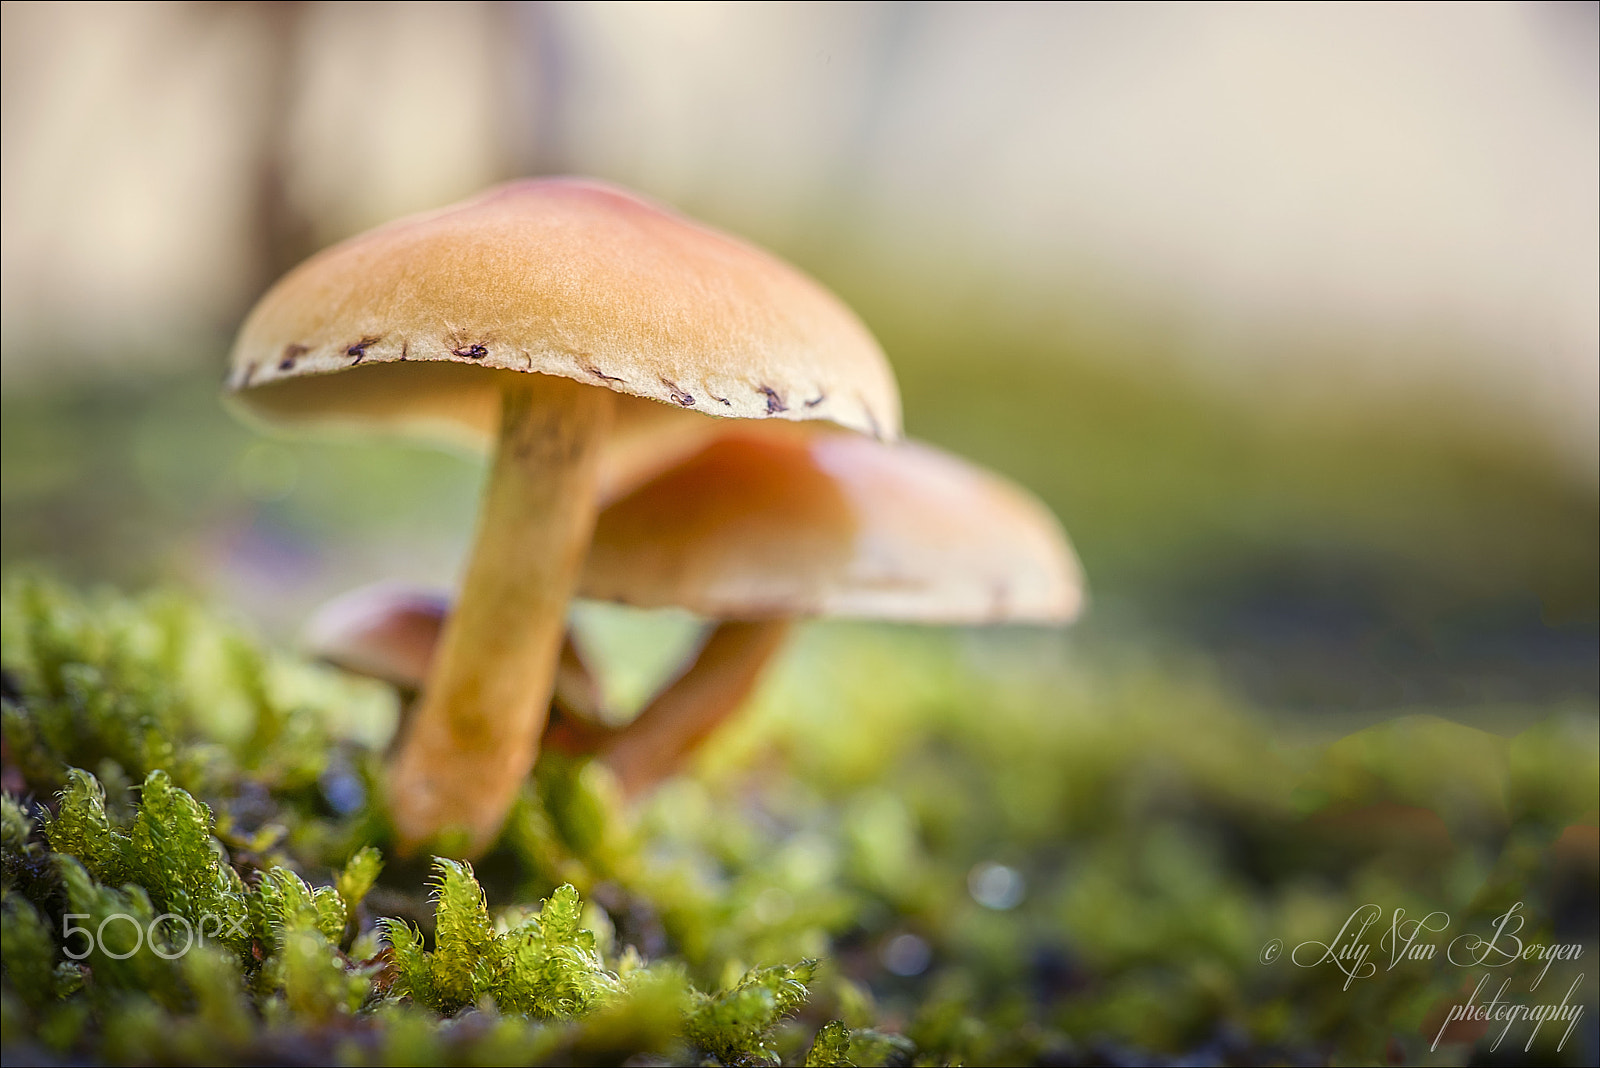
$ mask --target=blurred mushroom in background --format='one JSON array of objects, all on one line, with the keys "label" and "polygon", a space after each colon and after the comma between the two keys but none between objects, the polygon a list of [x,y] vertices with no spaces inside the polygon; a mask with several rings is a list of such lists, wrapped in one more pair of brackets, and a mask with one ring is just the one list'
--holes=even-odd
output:
[{"label": "blurred mushroom in background", "polygon": [[[555,695],[568,720],[554,725],[564,749],[596,751],[633,797],[677,771],[703,740],[746,702],[795,619],[843,618],[936,624],[1064,624],[1077,616],[1084,599],[1081,571],[1058,523],[1038,501],[1009,481],[940,450],[911,441],[892,446],[843,433],[731,429],[678,465],[656,476],[601,511],[577,595],[644,608],[682,608],[713,621],[695,658],[626,725],[606,726],[591,713],[593,682],[574,651]],[[345,594],[316,613],[306,631],[311,651],[348,669],[412,687],[424,677],[449,609],[446,595],[387,584]]]}]

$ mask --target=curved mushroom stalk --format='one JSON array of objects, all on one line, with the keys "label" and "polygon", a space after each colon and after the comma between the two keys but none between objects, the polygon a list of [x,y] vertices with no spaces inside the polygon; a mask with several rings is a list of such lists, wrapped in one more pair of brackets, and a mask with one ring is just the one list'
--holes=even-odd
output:
[{"label": "curved mushroom stalk", "polygon": [[465,834],[469,851],[476,853],[490,845],[520,785],[533,766],[547,718],[568,605],[582,567],[595,520],[598,459],[612,413],[612,395],[562,378],[533,375],[505,391],[499,445],[486,494],[477,538],[457,605],[448,617],[420,699],[390,764],[389,800],[401,851],[410,853],[447,830]]},{"label": "curved mushroom stalk", "polygon": [[635,719],[609,736],[599,744],[599,757],[616,775],[626,795],[636,798],[681,768],[689,755],[719,726],[743,705],[761,678],[762,671],[781,646],[792,624],[786,618],[749,622],[723,622],[715,626],[692,665],[648,704]]}]

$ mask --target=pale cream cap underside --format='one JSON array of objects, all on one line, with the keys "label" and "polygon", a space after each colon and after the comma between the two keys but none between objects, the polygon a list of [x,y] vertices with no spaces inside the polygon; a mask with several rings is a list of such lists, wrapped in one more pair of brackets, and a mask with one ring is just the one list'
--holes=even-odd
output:
[{"label": "pale cream cap underside", "polygon": [[[677,413],[782,420],[825,420],[890,441],[900,434],[899,397],[889,365],[869,332],[837,298],[809,278],[763,251],[605,185],[567,179],[512,182],[456,206],[389,224],[324,251],[287,274],[262,298],[245,322],[232,354],[228,385],[245,411],[274,425],[305,423],[387,427],[407,431],[452,431],[480,443],[495,433],[503,375],[532,372],[562,376],[674,407]],[[618,428],[658,418],[636,403],[618,409]]]},{"label": "pale cream cap underside", "polygon": [[890,446],[845,434],[803,431],[786,434],[731,434],[720,436],[693,457],[639,487],[601,512],[578,595],[647,607],[679,606],[712,618],[749,619],[795,616],[828,616],[941,623],[1065,622],[1077,616],[1083,601],[1082,572],[1058,522],[1040,502],[1011,482],[930,446],[908,443]]}]

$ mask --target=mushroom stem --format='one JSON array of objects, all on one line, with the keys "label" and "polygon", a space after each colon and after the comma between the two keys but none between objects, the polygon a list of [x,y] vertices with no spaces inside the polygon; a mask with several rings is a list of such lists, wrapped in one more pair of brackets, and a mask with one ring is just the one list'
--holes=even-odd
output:
[{"label": "mushroom stem", "polygon": [[685,758],[718,726],[742,705],[758,683],[762,670],[781,645],[791,625],[787,618],[750,622],[723,622],[716,626],[692,665],[660,694],[633,720],[600,744],[600,759],[614,771],[626,795],[636,798],[680,768]]},{"label": "mushroom stem", "polygon": [[465,853],[475,856],[491,843],[535,759],[547,717],[568,604],[582,566],[594,524],[599,452],[611,420],[612,394],[562,378],[531,373],[505,389],[498,449],[485,495],[478,534],[457,605],[448,617],[421,696],[389,768],[389,801],[401,853],[410,853],[447,830],[466,834]]},{"label": "mushroom stem", "polygon": [[[607,729],[603,725],[604,704],[597,681],[577,648],[569,629],[561,646],[554,680],[551,707],[552,719],[543,736],[541,748],[551,746],[561,751],[575,753],[592,751],[596,746],[592,739],[601,737]],[[398,691],[400,702],[399,720],[388,750],[392,754],[397,752],[407,732],[433,649],[437,644],[446,614],[442,612],[431,620],[431,633],[425,637],[429,644],[413,675],[395,675],[387,679]]]}]

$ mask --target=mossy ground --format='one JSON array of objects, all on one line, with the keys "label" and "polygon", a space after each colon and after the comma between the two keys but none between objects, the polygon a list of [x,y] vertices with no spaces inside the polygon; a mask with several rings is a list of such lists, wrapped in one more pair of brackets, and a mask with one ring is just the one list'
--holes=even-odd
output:
[{"label": "mossy ground", "polygon": [[1465,1058],[1461,1044],[1428,1053],[1435,1018],[1471,973],[1439,962],[1409,961],[1348,986],[1338,970],[1262,961],[1264,945],[1330,938],[1359,905],[1450,914],[1451,933],[1480,930],[1520,900],[1528,917],[1525,940],[1583,944],[1588,1018],[1558,1054],[1553,1033],[1534,1053],[1572,1064],[1593,1058],[1597,758],[1594,713],[1582,705],[1521,712],[1530,725],[1509,738],[1424,714],[1395,717],[1331,743],[1288,745],[1204,674],[1124,654],[1021,664],[1014,642],[842,627],[803,634],[759,703],[694,770],[630,813],[598,766],[542,760],[495,850],[475,865],[391,857],[377,768],[394,701],[382,688],[273,651],[174,596],[82,595],[34,578],[11,578],[4,593],[4,1042],[7,1063],[970,1063],[1344,1063]]}]

